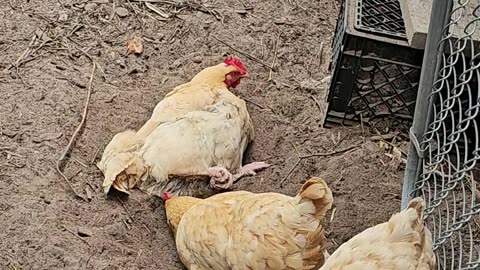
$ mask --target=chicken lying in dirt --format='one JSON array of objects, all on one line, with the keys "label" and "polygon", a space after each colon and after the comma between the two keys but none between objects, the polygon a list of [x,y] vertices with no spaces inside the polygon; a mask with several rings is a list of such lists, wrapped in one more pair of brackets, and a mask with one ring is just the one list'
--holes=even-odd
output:
[{"label": "chicken lying in dirt", "polygon": [[340,246],[328,259],[324,266],[319,270],[431,270],[436,269],[435,264],[435,256],[432,249],[432,240],[430,231],[423,224],[423,213],[425,206],[424,201],[420,198],[416,198],[410,202],[407,208],[401,212],[392,216],[388,222],[377,225],[362,232]]},{"label": "chicken lying in dirt", "polygon": [[242,191],[228,192],[215,195],[206,199],[201,199],[190,197],[173,197],[169,194],[164,193],[167,220],[175,236],[177,249],[183,264],[190,270],[223,269],[293,269],[297,270],[306,269],[317,269],[324,264],[325,256],[324,218],[327,210],[331,208],[333,201],[332,192],[323,180],[316,178],[312,178],[305,183],[296,197],[291,197],[276,193],[266,193],[258,194]]},{"label": "chicken lying in dirt", "polygon": [[246,175],[255,175],[257,171],[270,166],[263,162],[256,162],[242,166],[243,153],[254,136],[254,130],[245,102],[229,91],[227,87],[236,87],[247,71],[240,59],[229,57],[221,64],[204,69],[189,82],[174,89],[156,107],[152,116],[142,128],[136,133],[130,130],[117,134],[107,146],[101,160],[97,165],[105,176],[103,185],[105,193],[108,193],[112,185],[116,190],[127,193],[129,189],[137,186],[154,195],[166,191],[178,194],[187,187],[197,183],[198,178],[210,178],[211,186],[218,189],[227,189],[237,180]]}]

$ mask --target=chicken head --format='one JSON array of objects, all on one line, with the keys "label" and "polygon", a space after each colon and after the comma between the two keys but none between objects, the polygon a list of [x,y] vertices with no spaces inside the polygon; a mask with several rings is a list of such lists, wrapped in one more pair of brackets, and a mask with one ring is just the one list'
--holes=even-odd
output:
[{"label": "chicken head", "polygon": [[175,197],[171,196],[168,192],[163,192],[162,195],[165,200],[165,205],[167,222],[171,229],[175,238],[178,226],[181,219],[185,212],[186,212],[195,205],[203,200],[196,198],[187,196]]},{"label": "chicken head", "polygon": [[225,59],[224,62],[227,66],[232,66],[236,68],[236,70],[229,72],[225,77],[225,84],[229,87],[236,88],[239,84],[241,79],[248,76],[248,72],[247,69],[240,59],[236,58],[237,57],[230,56]]}]

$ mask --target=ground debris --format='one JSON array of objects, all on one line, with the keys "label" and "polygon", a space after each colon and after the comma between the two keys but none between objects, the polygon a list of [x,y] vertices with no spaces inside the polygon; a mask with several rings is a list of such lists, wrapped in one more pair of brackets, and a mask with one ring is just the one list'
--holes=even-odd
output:
[{"label": "ground debris", "polygon": [[115,9],[116,14],[120,17],[122,18],[127,17],[129,13],[127,9],[122,7],[119,7]]},{"label": "ground debris", "polygon": [[143,53],[144,49],[144,42],[142,38],[140,37],[135,37],[127,42],[127,54],[139,54]]},{"label": "ground debris", "polygon": [[35,143],[40,143],[46,141],[54,140],[59,138],[64,134],[61,132],[53,132],[51,133],[45,133],[37,136],[31,139]]}]

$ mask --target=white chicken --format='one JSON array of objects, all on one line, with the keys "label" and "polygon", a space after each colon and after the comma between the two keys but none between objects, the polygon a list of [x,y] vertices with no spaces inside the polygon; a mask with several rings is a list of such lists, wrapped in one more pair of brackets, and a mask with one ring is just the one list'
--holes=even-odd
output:
[{"label": "white chicken", "polygon": [[[248,144],[253,140],[254,132],[252,123],[244,101],[229,91],[229,87],[235,88],[243,77],[247,76],[247,70],[239,58],[229,57],[222,63],[202,70],[189,82],[175,88],[157,105],[151,117],[138,132],[129,130],[116,134],[105,149],[101,160],[97,165],[105,177],[103,185],[105,194],[109,192],[112,185],[117,190],[127,193],[129,189],[141,183],[140,187],[152,191],[165,189],[175,194],[186,186],[199,183],[190,179],[197,176],[204,178],[210,177],[212,186],[216,188],[228,188],[233,182],[246,175],[255,175],[255,171],[269,167],[265,162],[255,162],[242,167],[243,154]],[[181,180],[180,177],[188,177],[190,180]]]},{"label": "white chicken", "polygon": [[[199,176],[203,178],[210,178],[210,186],[219,189],[227,189],[236,181],[245,175],[256,175],[255,171],[271,166],[263,162],[255,162],[242,167],[243,154],[253,133],[253,126],[243,100],[239,100],[239,105],[223,100],[216,104],[206,107],[202,110],[191,112],[175,121],[163,123],[152,132],[146,139],[143,144],[133,145],[126,147],[142,147],[137,151],[125,153],[121,166],[110,166],[107,171],[104,184],[104,191],[107,192],[112,184],[119,191],[126,192],[137,184],[149,193],[158,195],[162,192],[169,192],[173,194],[183,194],[177,180],[171,183],[170,178],[177,177]],[[121,141],[131,136],[134,131],[126,131],[115,136],[112,141]],[[193,181],[185,178],[183,182]]]}]

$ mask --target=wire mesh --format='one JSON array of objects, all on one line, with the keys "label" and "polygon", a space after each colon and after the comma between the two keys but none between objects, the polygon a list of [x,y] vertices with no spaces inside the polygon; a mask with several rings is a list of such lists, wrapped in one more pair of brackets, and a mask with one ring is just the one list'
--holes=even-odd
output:
[{"label": "wire mesh", "polygon": [[[427,127],[420,141],[420,152],[424,153],[420,159],[421,171],[419,178],[416,182],[416,188],[413,192],[422,194],[427,203],[425,220],[433,235],[434,243],[433,247],[437,258],[437,269],[480,269],[480,192],[479,188],[480,170],[480,147],[479,128],[480,120],[480,47],[478,42],[480,35],[480,0],[450,0],[454,2],[447,26],[443,30],[442,38],[437,47],[441,62],[436,74],[429,98],[432,117],[428,119]],[[423,103],[416,106],[425,106]]]}]

